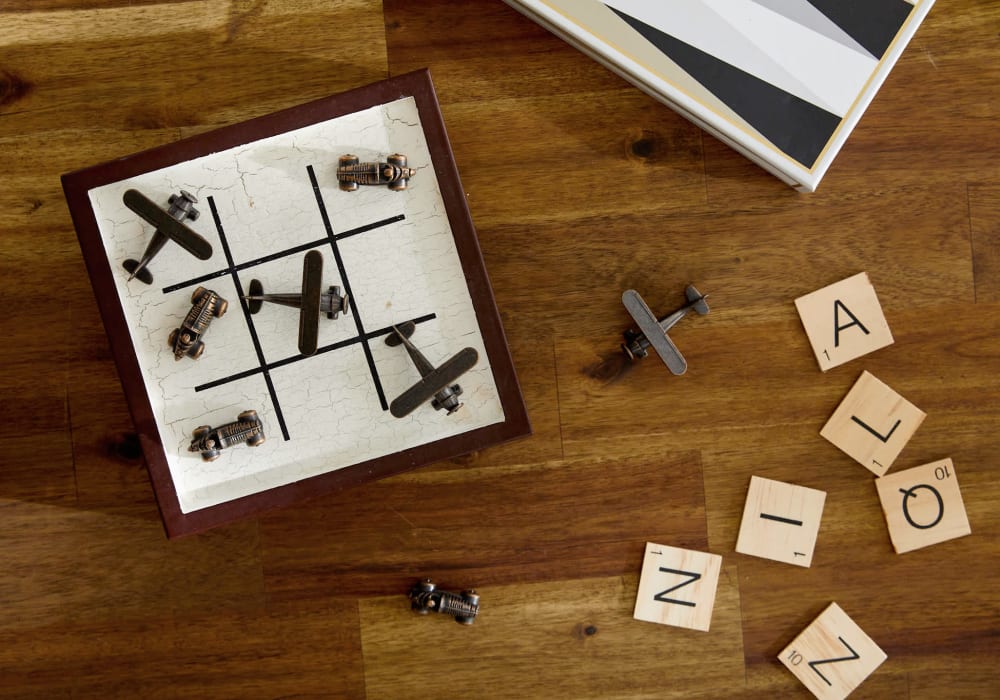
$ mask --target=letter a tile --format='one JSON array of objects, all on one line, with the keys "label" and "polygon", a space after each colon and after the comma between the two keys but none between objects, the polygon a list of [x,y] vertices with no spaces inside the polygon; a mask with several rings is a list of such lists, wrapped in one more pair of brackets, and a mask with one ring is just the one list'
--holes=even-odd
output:
[{"label": "letter a tile", "polygon": [[925,418],[925,414],[871,374],[865,370],[821,431],[821,435],[878,476],[884,475]]},{"label": "letter a tile", "polygon": [[869,280],[867,273],[863,272],[796,299],[796,306],[821,370],[825,371],[893,343],[893,338],[874,289]]},{"label": "letter a tile", "polygon": [[886,660],[887,655],[836,603],[832,603],[779,654],[779,659],[819,700],[843,700]]},{"label": "letter a tile", "polygon": [[638,620],[703,631],[708,631],[714,606],[722,559],[719,555],[647,543],[633,617]]},{"label": "letter a tile", "polygon": [[951,459],[946,459],[876,479],[876,486],[895,551],[899,554],[971,534],[971,530],[954,467]]},{"label": "letter a tile", "polygon": [[737,552],[806,567],[810,566],[816,542],[826,495],[823,491],[753,476],[750,483],[736,548]]}]

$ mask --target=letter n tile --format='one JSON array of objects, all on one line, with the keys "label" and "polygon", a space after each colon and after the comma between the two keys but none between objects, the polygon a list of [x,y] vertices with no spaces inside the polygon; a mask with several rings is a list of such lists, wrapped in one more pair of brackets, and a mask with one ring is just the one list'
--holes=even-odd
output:
[{"label": "letter n tile", "polygon": [[647,542],[634,612],[634,619],[702,631],[709,631],[722,560],[721,556],[713,554],[655,544]]},{"label": "letter n tile", "polygon": [[832,603],[780,653],[779,659],[819,700],[843,700],[883,663],[888,656],[836,603]]}]

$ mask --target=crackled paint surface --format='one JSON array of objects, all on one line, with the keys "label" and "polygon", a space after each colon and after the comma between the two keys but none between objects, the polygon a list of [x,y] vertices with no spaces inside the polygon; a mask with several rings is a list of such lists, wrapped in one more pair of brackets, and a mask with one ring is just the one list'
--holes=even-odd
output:
[{"label": "crackled paint surface", "polygon": [[[189,512],[503,421],[504,415],[413,99],[407,98],[94,189],[89,192],[183,512]],[[478,350],[479,363],[460,379],[465,407],[450,417],[426,404],[404,419],[395,419],[383,408],[361,342],[323,353],[322,347],[359,337],[358,319],[368,333],[410,319],[433,315],[418,325],[412,341],[437,365],[465,346]],[[259,279],[267,292],[299,292],[304,250],[229,274],[223,235],[236,267],[328,237],[318,202],[323,201],[334,235],[397,217],[402,218],[337,241],[352,294],[352,313],[336,320],[320,319],[318,355],[297,359],[298,311],[268,303],[252,318],[243,313],[236,279],[246,294],[251,278]],[[201,217],[187,224],[213,244],[213,258],[201,262],[170,242],[151,264],[154,285],[128,280],[122,261],[141,256],[153,229],[122,204],[122,193],[133,187],[164,207],[169,196],[183,188],[196,196]],[[365,160],[379,160],[394,152],[404,153],[417,172],[404,192],[369,186],[350,193],[339,191],[335,174],[338,156],[353,152]],[[187,314],[198,278],[213,276],[199,283],[230,301],[228,313],[214,320],[203,338],[207,348],[200,359],[175,361],[166,339]],[[225,424],[250,407],[259,412],[268,440],[259,447],[236,446],[209,464],[187,449],[195,426]],[[389,402],[420,378],[402,347],[387,347],[381,336],[368,343],[385,399]],[[323,286],[344,286],[330,244],[315,245],[324,255]],[[268,371],[273,391],[269,390],[247,319],[251,319],[265,365],[291,360]]]}]

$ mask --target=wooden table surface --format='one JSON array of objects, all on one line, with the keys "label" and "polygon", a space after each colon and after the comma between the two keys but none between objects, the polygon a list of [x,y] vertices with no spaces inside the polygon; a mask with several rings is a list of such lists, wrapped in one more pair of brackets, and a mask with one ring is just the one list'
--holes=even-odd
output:
[{"label": "wooden table surface", "polygon": [[[667,698],[811,698],[775,657],[795,635],[834,600],[887,652],[888,660],[852,695],[858,698],[983,698],[1000,696],[997,565],[1000,429],[1000,4],[982,0],[937,3],[814,195],[801,195],[497,0],[342,0],[159,2],[152,0],[7,0],[0,7],[0,290],[5,308],[0,362],[0,696],[18,698]],[[66,172],[426,66],[432,73],[534,429],[532,437],[170,543],[166,541],[58,176]],[[959,476],[973,535],[899,556],[893,551],[870,473],[819,436],[820,428],[865,368],[928,414],[892,471],[951,457]],[[819,372],[793,303],[794,298],[861,271],[870,273],[896,344],[826,373]],[[825,490],[827,500],[814,561],[808,570],[734,552],[748,481],[753,474]],[[724,557],[711,632],[689,631],[631,619],[646,541],[717,553]],[[592,372],[630,324],[619,298],[624,288],[638,288],[656,309],[672,307],[690,281],[712,296],[712,313],[676,328],[691,370],[679,379],[651,359],[609,382]],[[411,614],[404,592],[424,575],[448,589],[477,588],[483,609],[473,627]]]}]

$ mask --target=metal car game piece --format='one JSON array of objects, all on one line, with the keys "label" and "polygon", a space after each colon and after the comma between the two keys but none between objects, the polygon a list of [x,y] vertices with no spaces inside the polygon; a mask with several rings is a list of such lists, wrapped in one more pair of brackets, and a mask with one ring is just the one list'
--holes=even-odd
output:
[{"label": "metal car game piece", "polygon": [[252,446],[258,446],[265,441],[262,423],[255,410],[248,410],[240,413],[236,421],[215,428],[205,425],[197,427],[192,433],[193,438],[189,448],[189,452],[200,452],[204,461],[213,461],[219,457],[223,449],[242,443]]},{"label": "metal car game piece", "polygon": [[415,169],[407,167],[407,156],[400,154],[393,154],[388,157],[386,162],[361,162],[358,156],[351,154],[340,156],[338,163],[337,177],[341,191],[356,191],[360,185],[387,185],[390,190],[399,191],[406,189],[410,178],[416,173]]},{"label": "metal car game piece", "polygon": [[413,586],[409,592],[408,596],[411,602],[411,608],[418,613],[425,615],[434,612],[453,615],[456,621],[461,624],[471,625],[479,611],[479,595],[473,590],[466,590],[459,594],[451,592],[438,590],[432,579],[424,579]]},{"label": "metal car game piece", "polygon": [[223,316],[228,308],[228,302],[213,291],[200,286],[191,294],[192,307],[179,327],[173,330],[168,339],[168,344],[172,349],[176,361],[185,356],[198,359],[204,351],[204,343],[201,339],[213,319]]}]

